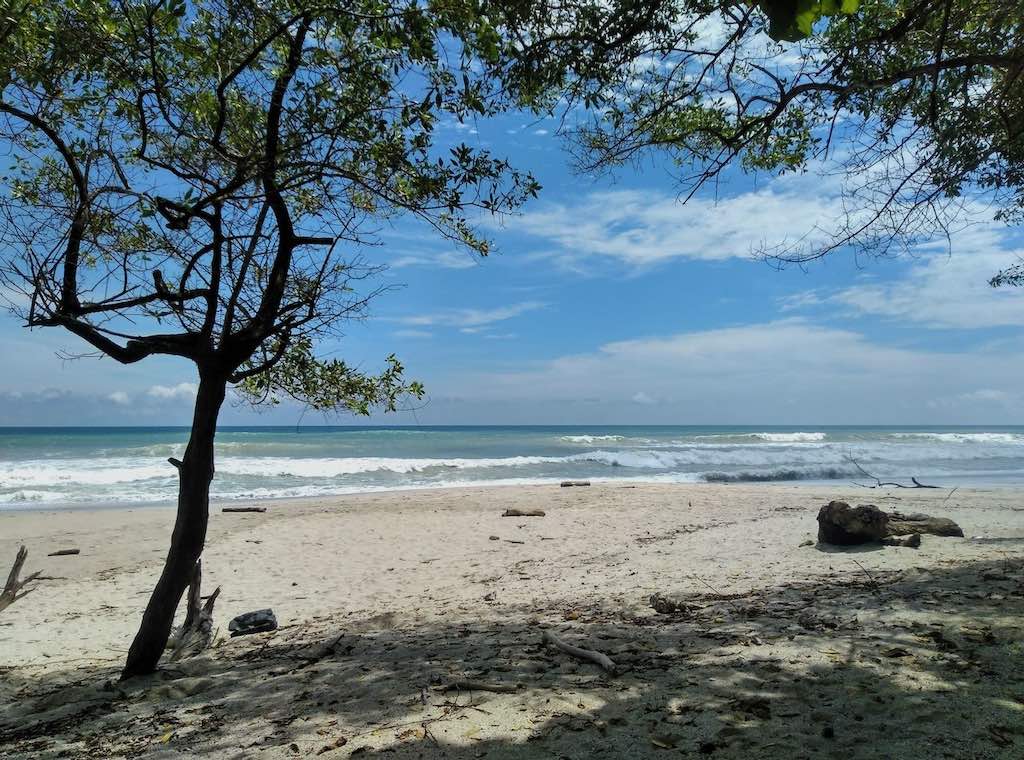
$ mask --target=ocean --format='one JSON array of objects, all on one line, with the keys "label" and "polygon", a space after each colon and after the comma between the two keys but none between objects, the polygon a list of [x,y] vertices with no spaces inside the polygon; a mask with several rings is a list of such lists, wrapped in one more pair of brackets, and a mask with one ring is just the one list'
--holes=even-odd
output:
[{"label": "ocean", "polygon": [[[271,499],[421,488],[552,483],[565,479],[679,483],[820,481],[871,482],[857,466],[882,479],[918,480],[944,486],[1024,484],[1024,427],[865,427],[607,426],[313,427],[224,427],[217,435],[217,471],[211,492],[215,500]],[[184,427],[131,428],[0,428],[0,509],[159,504],[174,500],[177,480],[166,458],[182,456],[188,432]]]}]

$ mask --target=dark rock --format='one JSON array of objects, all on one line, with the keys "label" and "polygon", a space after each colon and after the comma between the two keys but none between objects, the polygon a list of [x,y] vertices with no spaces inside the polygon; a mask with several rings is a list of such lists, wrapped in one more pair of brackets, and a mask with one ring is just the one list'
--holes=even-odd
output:
[{"label": "dark rock", "polygon": [[277,619],[271,609],[264,609],[241,614],[230,621],[228,628],[232,637],[238,636],[272,631],[278,628]]},{"label": "dark rock", "polygon": [[[928,534],[942,536],[964,536],[962,529],[953,520],[920,514],[887,513],[873,505],[860,505],[854,508],[842,501],[833,501],[820,509],[817,519],[819,527],[818,542],[839,545],[854,545],[872,542],[879,542],[916,548],[920,545],[920,536],[915,534]],[[909,538],[899,543],[884,541],[890,537],[911,534]]]},{"label": "dark rock", "polygon": [[873,505],[864,505],[853,507],[843,501],[833,501],[819,509],[818,517],[818,542],[839,545],[855,545],[875,541],[880,541],[887,536],[886,530],[888,518],[886,514]]}]

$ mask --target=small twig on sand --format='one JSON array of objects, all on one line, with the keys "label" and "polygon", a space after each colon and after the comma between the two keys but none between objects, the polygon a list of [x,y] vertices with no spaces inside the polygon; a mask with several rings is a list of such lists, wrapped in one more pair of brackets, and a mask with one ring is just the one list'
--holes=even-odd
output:
[{"label": "small twig on sand", "polygon": [[606,655],[596,651],[579,648],[565,642],[549,631],[544,630],[542,634],[544,644],[548,644],[576,658],[596,663],[607,672],[614,675],[617,671],[617,667],[613,661]]},{"label": "small twig on sand", "polygon": [[867,569],[860,563],[855,559],[851,561],[853,561],[864,573],[868,577],[870,587],[873,591],[877,592],[879,588],[879,584],[878,583]]}]

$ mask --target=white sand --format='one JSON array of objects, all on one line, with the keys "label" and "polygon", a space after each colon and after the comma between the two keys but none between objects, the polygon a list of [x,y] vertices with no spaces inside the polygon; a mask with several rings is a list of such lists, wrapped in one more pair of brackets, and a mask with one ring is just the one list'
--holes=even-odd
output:
[{"label": "white sand", "polygon": [[[854,487],[605,485],[586,488],[523,487],[387,493],[298,502],[269,502],[267,514],[213,514],[204,562],[204,588],[223,587],[216,611],[220,627],[239,612],[271,606],[283,627],[279,632],[229,640],[160,676],[103,688],[116,674],[164,555],[174,514],[168,509],[0,513],[0,565],[8,563],[22,542],[31,552],[27,568],[55,576],[0,615],[0,755],[7,757],[293,757],[306,755],[476,758],[634,757],[711,754],[715,757],[1015,758],[1024,756],[1024,564],[1024,494],[1017,490],[867,490]],[[817,507],[834,498],[950,517],[962,524],[968,539],[926,537],[920,550],[901,548],[836,552],[799,544],[814,536]],[[616,677],[539,645],[541,628],[610,655],[623,671]],[[513,694],[441,690],[459,679],[520,686]],[[655,591],[689,603],[685,612],[658,615],[647,602]],[[501,518],[509,507],[547,509],[544,518]],[[77,557],[45,556],[67,546],[83,550]]]}]

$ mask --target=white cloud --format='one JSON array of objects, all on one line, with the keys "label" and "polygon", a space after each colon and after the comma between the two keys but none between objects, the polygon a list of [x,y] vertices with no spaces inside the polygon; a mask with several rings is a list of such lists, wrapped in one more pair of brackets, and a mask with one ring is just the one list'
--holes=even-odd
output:
[{"label": "white cloud", "polygon": [[822,289],[799,292],[780,299],[779,308],[784,312],[823,307],[835,309],[837,305],[853,315],[872,315],[930,328],[946,329],[951,328],[970,329],[1024,325],[1024,289],[1011,287],[993,288],[987,283],[995,273],[1024,259],[1024,245],[1015,242],[1013,230],[990,224],[955,233],[949,241],[938,241],[920,246],[907,269],[898,276],[889,276],[888,262],[875,262],[861,282],[830,293]]},{"label": "white cloud", "polygon": [[397,330],[392,333],[395,337],[404,338],[427,338],[432,337],[432,333],[426,330],[406,329]]},{"label": "white cloud", "polygon": [[436,253],[414,254],[400,256],[388,265],[393,268],[400,268],[416,266],[438,267],[448,269],[465,269],[479,266],[480,262],[470,252],[462,250],[448,250]]},{"label": "white cloud", "polygon": [[427,314],[395,318],[391,320],[404,324],[418,326],[446,326],[459,328],[464,332],[479,332],[479,328],[517,317],[528,312],[544,308],[546,304],[534,300],[506,306],[489,309],[477,309],[471,308],[446,310]]},{"label": "white cloud", "polygon": [[107,396],[108,400],[119,405],[126,405],[130,402],[130,398],[126,392],[122,391],[116,391],[111,393]]},{"label": "white cloud", "polygon": [[633,266],[647,266],[675,259],[719,260],[752,256],[765,246],[806,244],[829,239],[823,230],[834,226],[838,218],[837,205],[820,193],[794,183],[775,182],[776,189],[757,190],[718,200],[695,197],[683,205],[677,197],[658,193],[623,190],[591,193],[578,203],[542,206],[516,218],[515,229],[543,239],[554,246],[553,255],[570,263],[593,257],[611,258]]},{"label": "white cloud", "polygon": [[147,395],[153,398],[163,400],[191,400],[195,398],[198,388],[197,384],[188,382],[182,382],[174,386],[154,385],[148,389]]},{"label": "white cloud", "polygon": [[1012,250],[1004,247],[1004,237],[990,227],[958,235],[952,242],[952,254],[931,251],[915,262],[906,276],[894,281],[856,285],[839,292],[830,299],[859,313],[877,315],[938,328],[973,328],[1024,325],[1024,290],[1012,287],[993,289],[987,282],[997,271],[1015,263],[1024,255],[1024,249]]},{"label": "white cloud", "polygon": [[643,391],[639,391],[630,398],[634,403],[646,405],[652,405],[657,403],[656,399],[653,398]]},{"label": "white cloud", "polygon": [[[1024,402],[1017,392],[1024,362],[1020,346],[1002,350],[935,351],[879,345],[855,331],[825,327],[798,318],[773,322],[614,342],[589,353],[560,356],[519,371],[453,378],[448,390],[456,395],[524,404],[543,402],[573,404],[591,398],[623,422],[637,422],[637,404],[642,399],[657,400],[657,419],[668,422],[757,424],[848,423],[900,424],[992,422],[994,412],[1001,422],[1024,421]],[[956,398],[956,404],[944,404],[943,420],[935,420],[935,404]],[[1003,401],[997,410],[992,401]]]}]

